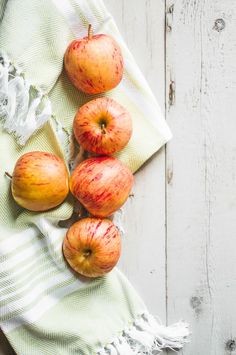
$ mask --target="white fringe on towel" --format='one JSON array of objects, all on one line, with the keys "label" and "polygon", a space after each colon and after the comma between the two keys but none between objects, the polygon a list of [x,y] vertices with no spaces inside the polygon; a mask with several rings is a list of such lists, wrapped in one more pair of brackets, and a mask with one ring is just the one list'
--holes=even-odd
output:
[{"label": "white fringe on towel", "polygon": [[0,51],[0,122],[5,130],[14,134],[17,138],[19,144],[24,145],[31,135],[45,123],[51,116],[51,104],[47,96],[39,89],[30,84],[24,77],[23,73],[9,61],[8,57]]},{"label": "white fringe on towel", "polygon": [[109,344],[97,352],[97,355],[155,355],[167,348],[176,351],[180,350],[187,341],[188,343],[189,331],[188,324],[182,321],[167,327],[158,323],[154,317],[147,313],[145,313],[139,318],[129,327],[123,331],[121,335],[115,339]]}]

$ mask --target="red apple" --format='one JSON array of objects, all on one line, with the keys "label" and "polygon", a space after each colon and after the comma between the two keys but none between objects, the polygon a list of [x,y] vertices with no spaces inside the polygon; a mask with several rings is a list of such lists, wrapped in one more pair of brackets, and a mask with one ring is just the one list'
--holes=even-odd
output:
[{"label": "red apple", "polygon": [[11,188],[13,197],[20,206],[32,211],[46,211],[61,204],[66,197],[69,191],[69,179],[67,169],[63,161],[58,157],[52,154],[45,152],[36,151],[34,152],[30,152],[25,154],[19,158],[15,166],[12,176]]},{"label": "red apple", "polygon": [[132,133],[132,121],[129,112],[122,106],[114,100],[106,97],[101,97],[88,102],[79,109],[75,117],[73,127],[75,136],[79,144],[86,150],[93,153],[105,155],[108,154],[112,154],[121,150],[127,145]]},{"label": "red apple", "polygon": [[113,223],[113,222],[107,219],[89,218],[85,218],[71,226],[66,235],[63,245],[63,249],[64,255],[70,266],[78,273],[87,277],[96,277],[101,276],[110,271],[111,271],[116,264],[120,256],[121,250],[121,239],[120,234],[117,228]]},{"label": "red apple", "polygon": [[116,42],[110,35],[102,34],[92,35],[91,24],[89,27],[88,36],[71,42],[66,51],[64,58],[64,64],[67,75],[75,87],[86,93],[93,94],[105,92],[112,89],[118,85],[122,78],[123,74],[123,57],[119,46]]},{"label": "red apple", "polygon": [[85,160],[76,167],[70,179],[70,189],[72,193],[91,214],[97,217],[106,217],[112,214],[124,204],[128,197],[133,184],[133,175],[127,166],[115,158],[107,156],[102,156],[98,157],[93,157]]}]

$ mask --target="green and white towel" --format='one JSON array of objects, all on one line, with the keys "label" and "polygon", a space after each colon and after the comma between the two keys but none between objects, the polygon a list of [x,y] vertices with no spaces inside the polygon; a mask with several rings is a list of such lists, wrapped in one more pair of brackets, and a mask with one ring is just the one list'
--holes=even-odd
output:
[{"label": "green and white towel", "polygon": [[19,156],[28,151],[39,150],[52,152],[62,157],[71,165],[76,153],[70,136],[73,118],[79,106],[93,98],[78,91],[70,84],[63,70],[63,57],[66,47],[73,38],[86,36],[88,23],[92,23],[95,33],[110,33],[120,43],[125,59],[125,72],[123,80],[117,88],[107,94],[125,106],[132,113],[134,130],[130,144],[117,156],[135,172],[147,159],[171,138],[171,134],[164,120],[160,109],[145,80],[121,37],[113,19],[100,0],[0,0],[0,187],[0,325],[17,354],[25,355],[104,354],[118,355],[143,354],[154,354],[166,347],[178,349],[182,347],[189,333],[187,325],[181,322],[167,328],[156,321],[151,315],[131,285],[117,268],[104,277],[89,281],[81,281],[66,264],[62,256],[62,241],[67,230],[58,226],[58,222],[69,218],[73,209],[73,203],[70,197],[59,207],[46,213],[37,214],[22,209],[14,203],[10,193],[10,180],[4,175],[5,171],[11,172]]}]

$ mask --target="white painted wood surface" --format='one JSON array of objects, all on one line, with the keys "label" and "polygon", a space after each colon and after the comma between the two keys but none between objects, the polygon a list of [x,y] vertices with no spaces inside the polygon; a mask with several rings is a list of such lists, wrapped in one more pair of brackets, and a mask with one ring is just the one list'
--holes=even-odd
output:
[{"label": "white painted wood surface", "polygon": [[[160,316],[164,322],[171,323],[183,317],[190,323],[192,332],[191,343],[184,348],[181,355],[219,355],[236,354],[236,259],[235,255],[236,211],[236,14],[236,0],[103,0],[113,15],[127,43],[166,114],[166,118],[174,135],[173,140],[157,154],[137,173],[133,197],[126,205],[123,220],[127,234],[120,266],[137,289],[153,313]],[[9,349],[0,344],[0,355],[12,354]]]},{"label": "white painted wood surface", "polygon": [[176,318],[183,317],[190,322],[193,334],[191,343],[184,349],[183,354],[204,355],[212,355],[235,354],[236,318],[235,300],[236,296],[235,238],[236,226],[236,136],[236,2],[232,0],[209,0],[205,1],[185,0],[167,0],[167,10],[171,28],[166,37],[167,86],[171,79],[175,81],[175,102],[167,110],[166,117],[175,137],[167,146],[167,172],[171,178],[167,187],[167,289],[168,301],[167,306],[168,322],[173,322]]}]

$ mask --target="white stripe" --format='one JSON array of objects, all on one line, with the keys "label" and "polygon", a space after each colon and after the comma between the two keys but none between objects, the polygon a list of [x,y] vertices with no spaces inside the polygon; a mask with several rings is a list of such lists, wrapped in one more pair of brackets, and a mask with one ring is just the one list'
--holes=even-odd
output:
[{"label": "white stripe", "polygon": [[[48,248],[49,252],[44,252],[42,256],[48,255],[51,258],[45,263],[50,265],[49,266],[54,268],[55,271],[64,270],[65,265],[62,258],[61,252],[62,242],[62,238],[67,230],[59,228],[51,221],[41,217],[36,220],[37,226],[41,232],[45,236],[40,244],[42,248],[42,241]],[[27,280],[29,276],[28,272],[23,279],[16,278],[17,282],[14,283],[14,278],[15,274],[9,271],[10,276],[11,274],[12,286],[17,288],[17,292],[13,292],[7,295],[7,298],[23,290],[19,289],[17,285],[20,281],[21,284],[25,278]],[[9,287],[9,282],[5,287],[1,288],[1,291]],[[8,274],[4,279],[9,280]],[[55,242],[60,241],[56,247]],[[10,264],[10,271],[12,266],[12,261]],[[33,269],[32,276],[33,276],[35,272]],[[7,263],[12,258],[8,258]],[[39,276],[43,273],[43,269],[39,275]],[[2,278],[0,284],[4,281]],[[34,251],[38,249],[34,248]],[[22,269],[21,272],[22,274]]]},{"label": "white stripe", "polygon": [[[34,244],[29,246],[24,250],[17,254],[7,258],[7,260],[2,262],[1,265],[1,273],[4,272],[8,272],[8,270],[13,268],[17,268],[20,263],[24,261],[27,262],[27,258],[29,260],[33,258],[35,256],[36,252],[43,248],[45,248],[48,244],[48,243],[45,237]],[[61,238],[61,236],[56,236],[54,240],[54,243],[59,241]]]},{"label": "white stripe", "polygon": [[[8,276],[7,284],[3,287],[1,287],[1,292],[2,296],[0,296],[1,301],[5,299],[9,298],[15,295],[16,294],[20,293],[25,289],[33,282],[41,277],[42,277],[43,273],[50,271],[51,273],[54,269],[54,271],[58,271],[58,269],[52,262],[51,258],[49,258],[43,265],[43,267],[39,273],[38,269],[34,269],[30,272],[29,273],[25,273],[25,276],[19,279],[19,277],[16,282],[14,278],[15,277],[10,276],[10,279]],[[61,267],[61,268],[65,266],[65,265],[62,258]],[[7,296],[4,297],[3,292],[7,292]],[[41,265],[37,263],[37,268]],[[9,291],[12,287],[14,291]],[[19,287],[22,283],[23,285],[24,286]],[[28,280],[30,280],[29,282],[28,284]],[[46,274],[43,275],[46,276]]]},{"label": "white stripe", "polygon": [[[56,250],[55,249],[55,245],[57,249],[59,245],[62,248],[62,244],[64,237],[66,234],[67,229],[63,228],[59,228],[57,224],[55,221],[46,219],[45,217],[39,217],[35,222],[38,228],[45,237],[45,241],[51,256],[53,262],[56,263],[61,254],[61,249],[60,251],[60,255],[58,255],[58,251]],[[57,266],[60,268],[60,262]]]},{"label": "white stripe", "polygon": [[75,2],[86,19],[88,23],[92,24],[92,26],[94,30],[94,32],[97,32],[97,28],[99,24],[97,19],[93,13],[89,5],[88,5],[86,0],[74,0]]},{"label": "white stripe", "polygon": [[[96,7],[99,14],[101,16],[105,13],[106,15],[110,15],[111,17],[110,13],[105,6],[103,0],[96,0]],[[95,5],[95,2],[94,3]]]},{"label": "white stripe", "polygon": [[5,255],[15,250],[26,243],[32,241],[38,233],[37,229],[30,227],[20,232],[17,232],[13,233],[11,228],[11,230],[4,228],[1,227],[1,235],[4,235],[4,239],[0,240],[0,255]]},{"label": "white stripe", "polygon": [[28,273],[29,269],[30,269],[38,263],[44,258],[50,256],[50,253],[47,251],[39,255],[37,253],[34,257],[33,260],[20,268],[17,268],[17,269],[13,271],[11,270],[4,276],[3,277],[0,272],[0,276],[1,274],[0,283],[0,288],[2,283],[3,285],[5,281],[9,281],[9,273],[12,277],[12,279],[17,279],[20,275],[21,274],[23,275]]},{"label": "white stripe", "polygon": [[77,290],[83,284],[77,279],[71,284],[55,290],[53,292],[51,295],[46,295],[40,299],[40,301],[33,307],[29,311],[25,312],[23,316],[17,316],[13,319],[1,323],[1,328],[6,334],[18,327],[26,323],[29,324],[37,321],[46,312],[52,307],[57,304],[59,300]]},{"label": "white stripe", "polygon": [[78,20],[78,16],[76,13],[74,9],[68,0],[52,0],[54,4],[62,15],[63,15],[68,22],[72,31],[76,36],[81,37],[85,36],[86,34],[85,27],[84,29],[83,23]]},{"label": "white stripe", "polygon": [[[88,23],[92,24],[94,34],[100,33],[105,24],[111,20],[112,18],[111,14],[106,10],[106,16],[102,19],[102,23],[99,22],[90,6],[88,5],[87,1],[81,0],[74,0],[75,2],[78,6],[86,19]],[[98,8],[99,11],[99,6],[104,6],[100,0],[100,4],[96,3],[96,7]],[[77,35],[76,32],[75,35]]]},{"label": "white stripe", "polygon": [[[143,91],[139,90],[125,74],[121,83],[121,87],[126,89],[130,88],[129,95],[130,93],[134,94],[136,101],[137,105],[139,102],[139,107],[143,109],[145,117],[150,118],[151,120],[156,126],[159,131],[163,130],[165,134],[170,135],[170,131],[165,121],[163,113],[160,106],[152,92],[149,87],[146,80],[138,67],[132,59],[127,59],[125,65],[126,69],[130,76],[134,77],[136,82],[138,82]],[[153,114],[149,116],[145,112],[146,107],[153,108],[152,110]],[[146,95],[141,92],[146,91]]]},{"label": "white stripe", "polygon": [[[101,32],[101,29],[104,25],[105,24],[111,20],[112,18],[111,14],[107,11],[106,12],[106,16],[102,19],[102,23],[99,22],[97,18],[93,11],[90,7],[87,1],[81,0],[74,0],[75,4],[77,5],[84,17],[87,21],[89,23],[93,26],[93,30],[94,34]],[[77,37],[81,37],[81,34],[79,33],[74,32],[74,33],[76,36]],[[96,8],[98,4],[96,2]],[[99,5],[100,7],[101,3],[101,1]]]},{"label": "white stripe", "polygon": [[128,79],[124,77],[121,83],[120,82],[120,87],[121,91],[124,91],[129,98],[131,102],[133,102],[140,112],[144,115],[145,115],[145,119],[149,120],[156,129],[160,135],[160,138],[166,142],[171,139],[172,135],[168,127],[165,122],[161,109],[157,102],[152,103],[147,101],[142,94],[134,87],[133,87],[131,92],[129,89],[130,83],[129,79]]},{"label": "white stripe", "polygon": [[[76,38],[80,38],[87,35],[87,30],[73,7],[69,1],[70,0],[52,0],[54,4],[58,10],[63,16],[67,21],[69,25],[71,30]],[[96,17],[93,13],[90,7],[85,0],[75,0],[75,3],[78,7],[80,11],[83,15],[87,22],[92,24],[94,33],[100,32],[100,28],[108,21],[111,19],[111,15],[107,12],[107,16],[102,24],[99,23]]]},{"label": "white stripe", "polygon": [[[7,272],[8,270],[18,266],[22,261],[27,261],[27,257],[29,260],[36,255],[34,253],[43,248],[47,247],[52,257],[55,255],[55,247],[58,248],[58,243],[62,242],[63,238],[66,233],[66,229],[62,228],[58,228],[58,227],[54,225],[53,221],[49,221],[44,218],[39,217],[35,222],[40,232],[44,235],[44,239],[38,236],[39,232],[37,228],[31,229],[32,233],[32,237],[37,241],[32,245],[27,246],[25,250],[24,250],[19,253],[7,258],[7,260],[1,263],[1,272]],[[26,231],[22,232],[23,233]]]},{"label": "white stripe", "polygon": [[[28,294],[16,301],[11,301],[5,306],[0,307],[0,312],[1,316],[5,316],[10,312],[16,311],[27,306],[41,295],[43,295],[49,288],[59,286],[61,282],[64,282],[70,279],[72,274],[68,271],[67,271],[60,275],[55,275],[60,269],[64,271],[65,265],[61,256],[62,241],[66,231],[66,229],[58,228],[54,222],[41,217],[39,217],[35,222],[38,228],[32,229],[35,239],[40,230],[45,237],[39,240],[32,246],[18,254],[8,258],[7,261],[2,263],[1,268],[1,272],[6,272],[9,270],[9,274],[14,278],[15,274],[19,274],[19,272],[14,273],[10,272],[10,270],[18,265],[22,261],[30,257],[29,261],[33,259],[35,255],[37,258],[37,251],[43,247],[48,246],[49,253],[47,251],[40,257],[42,258],[49,254],[50,260],[49,261],[53,267],[49,269],[53,279],[46,280],[44,279]],[[17,281],[15,286],[13,281],[12,285],[16,290],[1,298],[2,302],[10,297],[15,296],[24,290],[26,293],[31,284],[28,284],[20,290],[17,286]],[[9,277],[2,278],[8,281]],[[36,279],[36,280],[40,278],[40,273]],[[58,243],[57,247],[54,243]],[[34,278],[32,282],[36,282]],[[46,271],[49,271],[47,267]],[[27,264],[24,268],[28,266]],[[34,270],[33,274],[35,274]],[[27,278],[28,274],[26,274]],[[19,278],[15,280],[19,280]]]},{"label": "white stripe", "polygon": [[43,280],[37,284],[37,286],[30,290],[32,291],[28,293],[19,299],[15,301],[11,301],[5,305],[1,306],[0,309],[0,318],[5,316],[9,314],[10,312],[19,311],[34,302],[38,303],[41,298],[49,288],[58,287],[62,283],[67,281],[71,279],[73,274],[68,270],[63,271],[65,272],[55,276],[52,272],[52,278],[48,280]]}]

